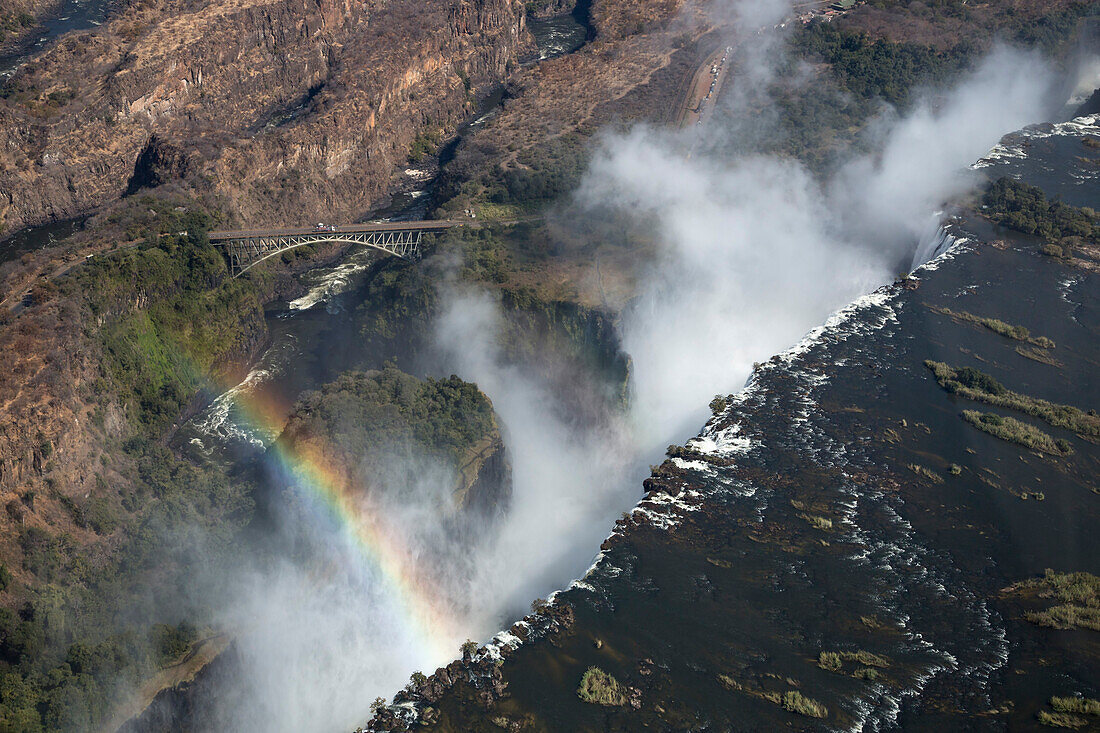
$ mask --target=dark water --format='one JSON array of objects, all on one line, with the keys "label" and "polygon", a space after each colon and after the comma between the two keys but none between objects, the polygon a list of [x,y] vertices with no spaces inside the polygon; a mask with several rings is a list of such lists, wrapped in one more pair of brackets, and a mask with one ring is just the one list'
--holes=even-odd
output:
[{"label": "dark water", "polygon": [[65,0],[58,15],[44,20],[37,29],[34,39],[16,52],[5,56],[0,56],[0,78],[7,77],[29,56],[41,50],[57,38],[67,33],[99,26],[107,20],[111,0]]},{"label": "dark water", "polygon": [[536,41],[538,52],[537,60],[544,60],[572,53],[582,47],[588,39],[589,33],[583,9],[546,18],[527,17],[527,25]]},{"label": "dark water", "polygon": [[[369,250],[353,251],[339,266],[319,269],[302,277],[311,287],[300,299],[287,303],[275,303],[267,311],[267,321],[271,344],[242,384],[221,395],[205,410],[180,428],[173,440],[178,447],[218,461],[231,462],[256,456],[275,439],[299,394],[333,380],[342,372],[351,368],[379,368],[382,362],[362,349],[356,307],[367,295],[371,271],[384,266],[398,267],[411,266],[399,261],[379,261],[378,255]],[[241,401],[250,405],[262,405],[270,416],[281,416],[260,425],[241,409]]]},{"label": "dark water", "polygon": [[51,245],[74,234],[83,228],[85,218],[82,217],[23,229],[5,239],[0,240],[0,264],[17,258],[28,252],[32,252]]},{"label": "dark water", "polygon": [[1100,184],[1100,149],[1085,143],[1087,139],[1100,140],[1100,115],[1092,115],[1062,123],[1035,125],[1005,137],[995,149],[992,155],[980,164],[982,170],[994,179],[1003,176],[1027,179],[1031,184],[1043,188],[1049,197],[1059,197],[1066,203],[1077,206],[1096,206]]},{"label": "dark water", "polygon": [[[1053,631],[1023,621],[1024,605],[1001,589],[1050,569],[1100,573],[1100,539],[1095,531],[1100,488],[1100,448],[1074,434],[1013,413],[1075,448],[1069,457],[1041,456],[976,430],[958,418],[963,409],[1004,412],[947,395],[922,365],[925,358],[977,367],[1016,391],[1084,409],[1100,407],[1100,290],[1096,274],[1039,256],[1036,242],[974,219],[949,227],[959,242],[945,258],[921,270],[918,290],[885,289],[856,303],[794,350],[765,364],[747,390],[693,442],[705,458],[674,460],[665,466],[667,493],[652,493],[617,532],[585,579],[557,597],[575,608],[577,622],[572,632],[517,647],[503,667],[509,695],[492,711],[554,730],[752,730],[799,729],[1012,730],[1032,727],[1050,696],[1100,693],[1100,643],[1091,632]],[[1013,159],[1011,173],[1054,194],[1072,191],[1082,204],[1100,207],[1100,188],[1076,184],[1064,140],[1034,140],[1031,154]],[[1023,357],[1016,341],[936,313],[928,306],[944,306],[1025,326],[1054,341],[1055,366]],[[586,706],[575,693],[581,674],[595,664],[642,693],[639,710]],[[841,673],[820,668],[819,652],[862,650],[886,658],[874,680],[853,677],[861,665],[847,661]],[[821,720],[787,713],[775,700],[793,689],[828,706]],[[446,720],[463,721],[476,714],[457,694],[439,705]],[[908,467],[931,469],[943,480],[928,479]],[[1004,251],[982,243],[1007,241]]]}]

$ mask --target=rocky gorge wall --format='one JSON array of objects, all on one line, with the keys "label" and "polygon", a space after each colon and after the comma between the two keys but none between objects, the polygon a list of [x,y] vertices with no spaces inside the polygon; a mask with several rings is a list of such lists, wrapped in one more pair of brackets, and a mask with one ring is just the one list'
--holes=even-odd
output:
[{"label": "rocky gorge wall", "polygon": [[[475,91],[500,81],[519,53],[531,44],[518,0],[454,0],[440,4],[284,0],[192,3],[179,10],[164,3],[129,7],[98,31],[71,35],[23,66],[3,87],[0,122],[0,227],[5,231],[75,215],[123,195],[131,186],[184,176],[195,186],[227,195],[233,217],[243,225],[354,217],[365,213],[387,190],[394,175],[404,167],[413,141],[427,130],[446,134],[469,111]],[[147,151],[172,147],[169,166]]]}]

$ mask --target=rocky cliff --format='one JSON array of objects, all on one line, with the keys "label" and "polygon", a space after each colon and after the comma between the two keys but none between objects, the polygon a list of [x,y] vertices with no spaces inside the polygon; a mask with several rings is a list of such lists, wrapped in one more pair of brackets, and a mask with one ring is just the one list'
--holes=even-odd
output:
[{"label": "rocky cliff", "polygon": [[368,211],[404,167],[416,137],[446,134],[468,112],[475,92],[499,81],[530,42],[519,0],[450,0],[442,3],[275,0],[216,0],[183,4],[151,3],[129,6],[98,31],[70,35],[25,65],[0,89],[0,227],[3,231],[78,214],[139,187],[182,176],[196,187],[226,195],[235,218],[245,224],[352,218]]}]

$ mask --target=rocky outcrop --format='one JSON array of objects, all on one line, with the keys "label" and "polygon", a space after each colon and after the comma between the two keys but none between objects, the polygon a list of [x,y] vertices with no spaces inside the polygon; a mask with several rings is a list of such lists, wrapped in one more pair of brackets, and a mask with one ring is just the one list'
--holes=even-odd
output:
[{"label": "rocky outcrop", "polygon": [[466,511],[488,516],[506,508],[511,498],[512,483],[511,478],[511,463],[498,429],[468,452],[459,467],[459,477],[454,495],[456,505]]},{"label": "rocky outcrop", "polygon": [[476,387],[453,376],[443,380],[421,380],[391,367],[379,371],[347,373],[317,391],[303,394],[278,441],[282,448],[305,461],[324,465],[341,493],[397,499],[410,490],[416,475],[444,471],[453,475],[453,507],[470,514],[491,515],[505,508],[511,496],[511,466],[491,403]]},{"label": "rocky outcrop", "polygon": [[186,178],[195,168],[195,159],[182,145],[174,143],[154,134],[138,157],[126,191],[127,194],[131,194],[143,188],[154,188],[172,180]]},{"label": "rocky outcrop", "polygon": [[100,30],[69,36],[30,62],[5,84],[0,119],[0,224],[3,231],[81,213],[132,190],[130,179],[160,155],[150,140],[169,141],[179,150],[170,157],[194,159],[194,164],[164,171],[188,178],[193,186],[224,194],[240,224],[355,218],[381,197],[407,161],[411,144],[424,130],[449,131],[470,111],[471,91],[500,81],[530,41],[519,0],[449,0],[443,3],[325,0],[215,0],[178,7],[167,3],[129,7]]}]

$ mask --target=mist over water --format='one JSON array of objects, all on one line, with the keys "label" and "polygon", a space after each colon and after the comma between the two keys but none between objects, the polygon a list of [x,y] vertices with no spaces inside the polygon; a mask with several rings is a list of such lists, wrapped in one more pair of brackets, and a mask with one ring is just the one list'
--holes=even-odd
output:
[{"label": "mist over water", "polygon": [[[656,254],[640,274],[636,297],[621,319],[622,346],[632,359],[632,396],[628,410],[593,421],[572,420],[568,405],[578,398],[547,377],[545,364],[514,360],[503,347],[507,316],[493,295],[450,281],[439,284],[444,307],[434,327],[433,353],[425,356],[441,374],[454,373],[485,391],[499,416],[513,471],[513,501],[503,514],[458,524],[446,507],[454,476],[400,451],[383,472],[372,466],[371,483],[380,487],[370,508],[433,582],[431,600],[449,616],[447,627],[420,627],[348,530],[318,514],[303,538],[299,526],[272,541],[288,550],[281,559],[236,570],[216,582],[224,626],[237,634],[244,678],[222,707],[223,722],[238,730],[326,730],[352,727],[368,718],[370,701],[398,690],[415,669],[428,673],[457,656],[464,638],[484,641],[522,615],[531,601],[583,574],[616,516],[641,498],[640,480],[668,442],[688,439],[705,418],[711,397],[740,389],[754,365],[789,347],[836,309],[911,266],[919,241],[938,226],[933,212],[976,182],[965,170],[1006,132],[1043,118],[1053,77],[1039,58],[999,47],[952,91],[930,94],[904,117],[888,112],[875,123],[875,153],[849,161],[822,180],[796,162],[774,157],[724,154],[699,144],[699,130],[677,132],[644,127],[603,135],[586,177],[565,213],[572,218],[612,216],[650,223]],[[773,75],[774,35],[768,33],[744,38],[741,50],[750,67],[732,78],[731,98],[738,99]],[[738,2],[725,10],[759,22],[765,5]],[[781,17],[768,7],[768,24]]]}]

